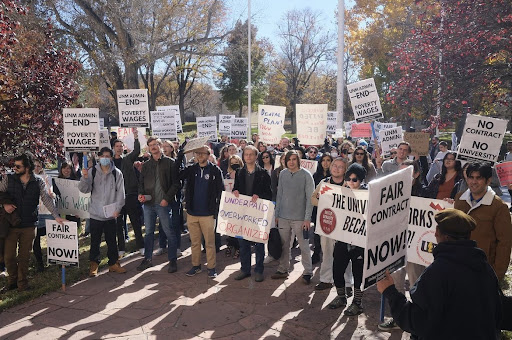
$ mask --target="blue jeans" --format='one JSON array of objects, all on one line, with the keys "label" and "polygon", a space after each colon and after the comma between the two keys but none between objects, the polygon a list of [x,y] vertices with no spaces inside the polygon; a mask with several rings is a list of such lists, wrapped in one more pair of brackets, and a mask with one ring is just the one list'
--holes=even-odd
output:
[{"label": "blue jeans", "polygon": [[[251,274],[251,245],[253,242],[242,239],[238,239],[240,247],[240,251],[241,271],[247,274]],[[254,243],[255,245],[256,263],[254,271],[256,273],[263,273],[264,267],[264,255],[265,257],[264,244],[262,243]]]},{"label": "blue jeans", "polygon": [[168,254],[168,260],[176,260],[177,244],[176,235],[171,224],[170,211],[170,206],[163,207],[157,204],[153,205],[143,205],[144,215],[144,219],[146,230],[144,241],[145,249],[145,257],[148,261],[152,259],[154,244],[154,234],[156,221],[156,217],[159,216],[160,225],[167,237],[169,245]]},{"label": "blue jeans", "polygon": [[[177,249],[181,249],[181,219],[180,215],[182,207],[180,202],[174,201],[168,204],[171,208],[171,220],[172,226],[171,230],[175,231],[177,242]],[[162,230],[160,225],[159,227],[159,247],[163,249],[167,247],[167,238],[166,234]]]}]

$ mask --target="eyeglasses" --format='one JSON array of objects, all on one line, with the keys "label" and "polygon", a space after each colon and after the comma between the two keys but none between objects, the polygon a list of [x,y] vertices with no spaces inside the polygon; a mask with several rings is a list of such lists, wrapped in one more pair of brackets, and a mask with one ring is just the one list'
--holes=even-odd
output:
[{"label": "eyeglasses", "polygon": [[308,152],[310,153],[317,154],[317,152],[312,150],[310,151]]},{"label": "eyeglasses", "polygon": [[16,164],[15,166],[14,164],[14,168],[19,169],[20,169],[24,167],[25,166],[21,165]]},{"label": "eyeglasses", "polygon": [[390,151],[391,155],[395,155],[398,153],[395,151],[391,152]]},{"label": "eyeglasses", "polygon": [[347,178],[347,181],[357,182],[360,181],[358,178]]},{"label": "eyeglasses", "polygon": [[360,156],[358,155],[364,156],[364,153],[355,153],[356,156]]}]

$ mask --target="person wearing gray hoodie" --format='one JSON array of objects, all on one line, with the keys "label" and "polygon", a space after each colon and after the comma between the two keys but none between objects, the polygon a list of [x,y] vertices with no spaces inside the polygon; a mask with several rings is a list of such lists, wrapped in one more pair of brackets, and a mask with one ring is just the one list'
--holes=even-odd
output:
[{"label": "person wearing gray hoodie", "polygon": [[99,153],[99,162],[90,172],[87,168],[82,170],[82,176],[78,187],[81,193],[91,193],[91,197],[89,206],[91,237],[90,256],[90,276],[93,277],[97,275],[98,267],[101,259],[100,254],[100,246],[102,234],[105,233],[105,240],[107,244],[107,253],[108,257],[109,271],[120,273],[125,273],[126,269],[122,268],[118,261],[118,252],[116,240],[116,219],[120,214],[121,210],[125,203],[125,197],[124,180],[122,172],[116,168],[112,160],[113,154],[112,150],[107,147],[103,147]]}]

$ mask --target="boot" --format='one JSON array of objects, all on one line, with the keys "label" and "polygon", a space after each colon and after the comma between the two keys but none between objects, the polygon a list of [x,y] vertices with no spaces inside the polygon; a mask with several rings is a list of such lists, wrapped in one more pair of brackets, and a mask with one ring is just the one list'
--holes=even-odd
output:
[{"label": "boot", "polygon": [[90,267],[89,276],[92,277],[96,277],[98,273],[98,267],[99,267],[98,263],[94,261],[90,261]]},{"label": "boot", "polygon": [[120,274],[125,273],[126,273],[126,269],[120,266],[119,262],[116,262],[114,265],[110,266],[109,267],[109,272],[115,272]]}]

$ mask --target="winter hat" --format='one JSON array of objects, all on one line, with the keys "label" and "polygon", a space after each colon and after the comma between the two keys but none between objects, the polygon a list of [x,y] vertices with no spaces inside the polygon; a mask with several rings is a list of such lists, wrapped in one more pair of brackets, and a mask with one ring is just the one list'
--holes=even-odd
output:
[{"label": "winter hat", "polygon": [[446,235],[459,239],[460,238],[468,238],[473,230],[476,228],[476,223],[474,219],[470,216],[463,212],[457,209],[449,208],[439,212],[435,215],[435,219],[441,232]]}]

